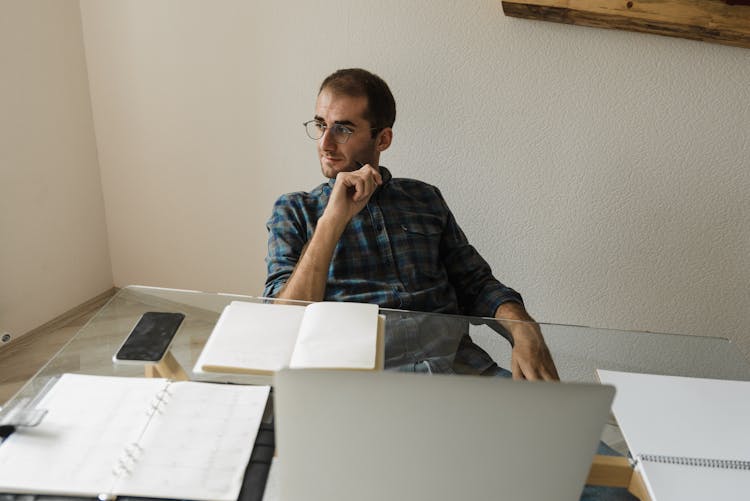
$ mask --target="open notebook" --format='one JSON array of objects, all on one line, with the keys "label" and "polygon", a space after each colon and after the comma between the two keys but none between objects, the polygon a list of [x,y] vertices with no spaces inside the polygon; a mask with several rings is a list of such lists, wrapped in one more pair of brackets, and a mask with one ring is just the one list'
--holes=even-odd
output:
[{"label": "open notebook", "polygon": [[270,382],[274,373],[284,367],[327,368],[369,370],[383,368],[383,323],[378,314],[378,306],[373,304],[338,302],[319,302],[306,305],[269,304],[233,301],[223,311],[193,369],[195,373],[215,372],[241,374],[256,377],[245,382]]},{"label": "open notebook", "polygon": [[641,475],[653,501],[729,500],[750,498],[750,381],[731,381],[598,370],[600,382],[614,385],[618,391],[613,404],[613,411]]},{"label": "open notebook", "polygon": [[0,444],[0,492],[27,493],[95,497],[101,494],[180,499],[233,501],[237,499],[269,392],[269,387],[248,387],[189,382],[172,382],[163,379],[131,378],[64,374],[36,406],[49,411],[37,427],[18,429]]},{"label": "open notebook", "polygon": [[612,402],[614,388],[602,385],[513,381],[502,378],[370,372],[287,370],[277,373],[275,391],[277,461],[281,501],[332,501],[401,499],[415,501],[485,499],[578,501]]}]

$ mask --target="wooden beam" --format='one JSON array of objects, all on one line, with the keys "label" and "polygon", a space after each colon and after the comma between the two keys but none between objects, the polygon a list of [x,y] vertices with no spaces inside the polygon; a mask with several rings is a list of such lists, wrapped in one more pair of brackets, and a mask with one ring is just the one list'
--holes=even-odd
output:
[{"label": "wooden beam", "polygon": [[503,0],[502,4],[505,15],[513,17],[548,21],[602,28],[619,29],[712,42],[741,47],[750,48],[750,5],[730,5],[721,0]]}]

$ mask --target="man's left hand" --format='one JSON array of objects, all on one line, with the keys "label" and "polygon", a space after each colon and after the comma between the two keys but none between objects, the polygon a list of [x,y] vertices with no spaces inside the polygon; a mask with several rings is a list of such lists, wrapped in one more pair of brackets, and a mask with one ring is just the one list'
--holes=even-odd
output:
[{"label": "man's left hand", "polygon": [[552,357],[542,335],[540,327],[528,314],[523,306],[517,303],[504,303],[498,309],[495,316],[498,320],[508,320],[502,324],[510,333],[514,341],[514,345],[511,356],[512,374],[514,379],[543,380],[558,381],[559,377]]}]

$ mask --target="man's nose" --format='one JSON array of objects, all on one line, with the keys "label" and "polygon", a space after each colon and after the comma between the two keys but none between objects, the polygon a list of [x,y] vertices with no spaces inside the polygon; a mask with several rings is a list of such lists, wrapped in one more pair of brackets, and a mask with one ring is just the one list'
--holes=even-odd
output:
[{"label": "man's nose", "polygon": [[326,128],[323,134],[319,140],[322,148],[325,150],[331,150],[335,149],[337,144],[334,140],[333,135],[330,128]]}]

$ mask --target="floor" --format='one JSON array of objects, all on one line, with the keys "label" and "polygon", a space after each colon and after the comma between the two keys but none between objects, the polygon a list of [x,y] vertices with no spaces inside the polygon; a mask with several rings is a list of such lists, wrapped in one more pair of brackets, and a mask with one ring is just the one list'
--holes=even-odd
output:
[{"label": "floor", "polygon": [[46,332],[35,332],[21,337],[9,345],[0,349],[0,407],[11,397],[69,341],[88,321],[98,311],[98,306],[90,311],[85,312],[61,326]]}]

